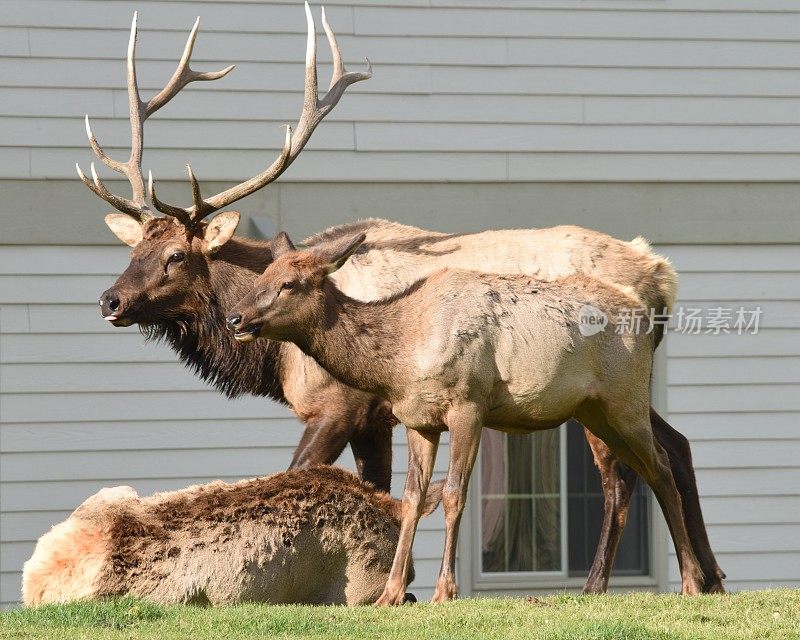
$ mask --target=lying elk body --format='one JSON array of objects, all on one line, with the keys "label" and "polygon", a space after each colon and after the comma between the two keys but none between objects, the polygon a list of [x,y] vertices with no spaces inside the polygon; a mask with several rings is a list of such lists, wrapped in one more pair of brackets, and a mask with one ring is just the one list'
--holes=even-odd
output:
[{"label": "lying elk body", "polygon": [[[405,589],[411,548],[432,471],[441,431],[450,431],[450,460],[443,496],[446,525],[444,555],[434,597],[436,603],[456,596],[455,565],[457,536],[468,485],[484,426],[512,433],[527,433],[553,428],[574,417],[647,481],[660,502],[676,547],[684,594],[698,594],[703,587],[703,574],[690,543],[667,453],[653,437],[649,414],[649,388],[655,337],[647,331],[616,331],[616,322],[626,310],[643,310],[638,299],[583,273],[554,280],[446,269],[434,273],[389,298],[372,302],[357,301],[343,293],[327,275],[339,269],[364,241],[364,233],[322,252],[296,251],[284,233],[273,244],[273,262],[257,280],[253,290],[228,316],[239,340],[248,342],[260,337],[292,342],[345,384],[385,397],[408,430],[409,467],[404,495],[400,541],[381,604],[400,604]],[[579,328],[580,310],[587,304],[605,313],[611,329],[588,337]]]},{"label": "lying elk body", "polygon": [[[189,69],[189,57],[197,30],[195,25],[178,69],[162,92],[145,104],[139,97],[134,64],[136,26],[132,28],[128,57],[128,86],[131,99],[132,154],[127,164],[116,163],[105,154],[87,126],[90,143],[102,160],[129,178],[133,192],[132,201],[110,194],[99,179],[79,175],[91,190],[124,213],[107,215],[106,223],[121,240],[132,247],[130,266],[100,298],[101,315],[117,327],[137,323],[147,337],[165,339],[189,368],[232,398],[247,392],[289,404],[306,425],[290,468],[333,462],[350,444],[361,477],[388,491],[391,479],[391,429],[397,422],[388,404],[378,397],[342,385],[292,345],[264,340],[244,349],[224,327],[225,313],[252,288],[253,282],[271,260],[271,242],[254,241],[234,235],[240,214],[223,211],[206,224],[202,218],[276,179],[302,149],[316,125],[335,106],[347,86],[370,75],[345,72],[332,30],[323,21],[334,55],[334,75],[329,93],[317,99],[313,21],[307,7],[308,45],[304,109],[295,132],[289,136],[281,156],[262,175],[206,200],[190,170],[195,203],[184,210],[153,199],[153,205],[167,216],[155,217],[145,199],[141,160],[144,120],[192,80],[211,80],[228,72],[198,73]],[[331,229],[307,240],[308,246],[322,247],[362,230],[368,236],[362,252],[334,276],[345,292],[359,299],[368,300],[391,294],[445,264],[494,272],[524,272],[547,278],[585,271],[635,292],[654,283],[646,248],[578,227],[450,235],[374,219]],[[603,442],[586,432],[602,477],[606,510],[598,551],[584,590],[591,592],[605,591],[637,475],[613,456]],[[706,573],[706,591],[722,591],[721,573],[710,549],[699,504],[688,441],[652,411],[652,426],[661,444],[668,449],[687,513],[687,524]],[[661,284],[648,293],[649,306],[661,310],[674,297],[674,274],[666,263],[660,273]]]},{"label": "lying elk body", "polygon": [[[374,602],[384,589],[397,543],[401,511],[400,501],[363,483],[344,470],[326,466],[292,471],[230,484],[218,482],[142,498],[130,487],[105,488],[84,502],[68,518],[41,537],[23,571],[23,599],[26,606],[132,594],[165,604],[221,605],[249,602],[357,605]],[[425,509],[432,513],[441,498],[441,486],[435,487]]]}]

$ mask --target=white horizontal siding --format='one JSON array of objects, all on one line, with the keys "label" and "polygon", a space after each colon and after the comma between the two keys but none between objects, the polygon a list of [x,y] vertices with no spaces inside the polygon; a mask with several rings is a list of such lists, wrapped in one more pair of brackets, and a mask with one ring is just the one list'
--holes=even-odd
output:
[{"label": "white horizontal siding", "polygon": [[[0,246],[0,420],[0,606],[8,606],[19,599],[21,565],[31,554],[35,540],[53,524],[64,519],[83,500],[104,486],[131,485],[143,495],[216,479],[232,480],[280,471],[288,465],[303,428],[287,409],[260,397],[230,401],[186,370],[168,348],[146,343],[135,328],[115,329],[102,320],[97,311],[96,298],[126,266],[128,250],[122,247]],[[415,547],[417,578],[413,589],[421,598],[432,595],[443,525],[441,512],[425,520]],[[407,464],[407,449],[402,431],[396,432],[393,490],[400,496]],[[436,463],[438,476],[447,468],[444,452]],[[346,452],[341,463],[353,469],[352,456]]]},{"label": "white horizontal siding", "polygon": [[[800,585],[800,500],[796,491],[800,483],[800,439],[797,429],[800,411],[800,358],[796,346],[800,337],[797,326],[800,296],[800,249],[796,246],[660,246],[680,272],[679,305],[709,309],[761,306],[763,323],[758,335],[723,336],[668,334],[667,395],[670,423],[690,438],[700,494],[711,543],[732,590]],[[680,586],[675,557],[670,546],[670,585],[675,590]]]},{"label": "white horizontal siding", "polygon": [[[317,133],[302,157],[282,179],[286,181],[683,181],[794,180],[800,173],[800,11],[792,2],[738,2],[669,0],[662,2],[471,2],[467,0],[364,2],[334,2],[329,14],[351,69],[367,56],[376,64],[374,77],[353,87]],[[99,139],[113,154],[127,155],[127,98],[123,82],[123,57],[131,11],[140,9],[139,80],[145,96],[158,89],[170,75],[196,12],[203,18],[195,53],[196,65],[206,70],[235,62],[238,68],[222,81],[189,87],[147,125],[148,165],[160,179],[182,179],[183,165],[190,160],[203,178],[235,181],[258,172],[277,150],[282,138],[276,125],[297,119],[301,103],[305,22],[299,4],[292,2],[99,2],[85,0],[42,0],[5,2],[0,27],[0,178],[73,178],[73,162],[90,160],[80,116],[92,114]],[[320,40],[321,73],[325,82],[329,52]]]}]

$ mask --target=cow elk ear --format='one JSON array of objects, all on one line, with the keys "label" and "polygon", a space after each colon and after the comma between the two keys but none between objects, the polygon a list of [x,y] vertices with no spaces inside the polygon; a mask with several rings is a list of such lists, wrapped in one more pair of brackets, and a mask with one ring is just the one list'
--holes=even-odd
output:
[{"label": "cow elk ear", "polygon": [[272,248],[273,260],[281,256],[281,255],[295,251],[295,246],[286,232],[282,231],[276,235],[272,241]]},{"label": "cow elk ear", "polygon": [[112,232],[123,242],[129,246],[134,247],[143,239],[143,225],[129,215],[121,213],[111,213],[105,216],[105,222]]},{"label": "cow elk ear", "polygon": [[240,221],[240,213],[233,211],[229,211],[217,214],[205,228],[203,237],[204,241],[204,249],[206,253],[211,254],[215,253],[220,247],[229,241],[234,234],[237,227]]},{"label": "cow elk ear", "polygon": [[329,262],[326,266],[326,273],[330,274],[341,268],[351,255],[359,248],[366,238],[365,234],[362,233],[336,248],[332,249],[329,255]]}]

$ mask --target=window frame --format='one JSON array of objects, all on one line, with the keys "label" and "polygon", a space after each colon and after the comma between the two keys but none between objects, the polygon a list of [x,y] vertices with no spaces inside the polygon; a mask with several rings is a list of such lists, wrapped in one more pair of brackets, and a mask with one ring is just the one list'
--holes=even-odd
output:
[{"label": "window frame", "polygon": [[[585,577],[572,577],[568,575],[567,537],[566,429],[563,425],[560,429],[561,457],[561,484],[562,570],[558,572],[524,572],[483,574],[481,570],[480,495],[480,454],[477,460],[470,484],[459,540],[459,552],[457,560],[457,581],[461,596],[521,595],[559,590],[580,591],[585,583]],[[666,591],[668,587],[668,555],[669,533],[659,506],[652,493],[648,491],[648,528],[649,574],[634,576],[616,576],[612,573],[608,589]],[[651,387],[651,401],[654,408],[666,419],[666,370],[667,358],[666,347],[664,343],[655,351]]]}]

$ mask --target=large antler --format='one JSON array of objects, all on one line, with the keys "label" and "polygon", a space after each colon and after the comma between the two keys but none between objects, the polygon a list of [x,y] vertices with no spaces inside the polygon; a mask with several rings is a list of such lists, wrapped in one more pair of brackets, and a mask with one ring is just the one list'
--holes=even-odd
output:
[{"label": "large antler", "polygon": [[161,212],[179,219],[188,225],[193,226],[210,214],[258,190],[277,179],[301,152],[319,122],[336,106],[347,87],[356,82],[370,78],[372,74],[371,63],[367,60],[368,68],[367,72],[346,72],[335,36],[327,20],[324,6],[322,10],[322,20],[332,53],[333,61],[333,73],[328,92],[321,100],[318,96],[318,88],[316,62],[316,29],[308,1],[305,6],[308,27],[304,100],[303,110],[295,131],[288,127],[283,149],[278,158],[263,172],[210,198],[202,198],[199,186],[190,166],[187,166],[193,194],[193,205],[185,208],[165,204],[157,199],[151,172],[149,180],[149,192],[153,205]]},{"label": "large antler", "polygon": [[127,78],[130,113],[131,137],[131,153],[127,162],[120,162],[109,157],[97,141],[90,127],[88,115],[86,117],[86,130],[90,145],[98,158],[112,169],[126,176],[132,186],[132,199],[123,198],[109,192],[98,176],[93,162],[91,166],[92,181],[85,175],[76,162],[76,167],[80,178],[87,187],[114,207],[143,223],[154,216],[145,199],[144,177],[142,172],[143,130],[144,121],[173,98],[178,92],[191,82],[213,80],[223,77],[233,69],[233,65],[217,72],[196,72],[188,66],[199,26],[199,17],[195,22],[187,41],[183,54],[175,72],[165,87],[155,96],[146,103],[140,99],[137,81],[135,63],[138,12],[134,12],[127,55]]}]

